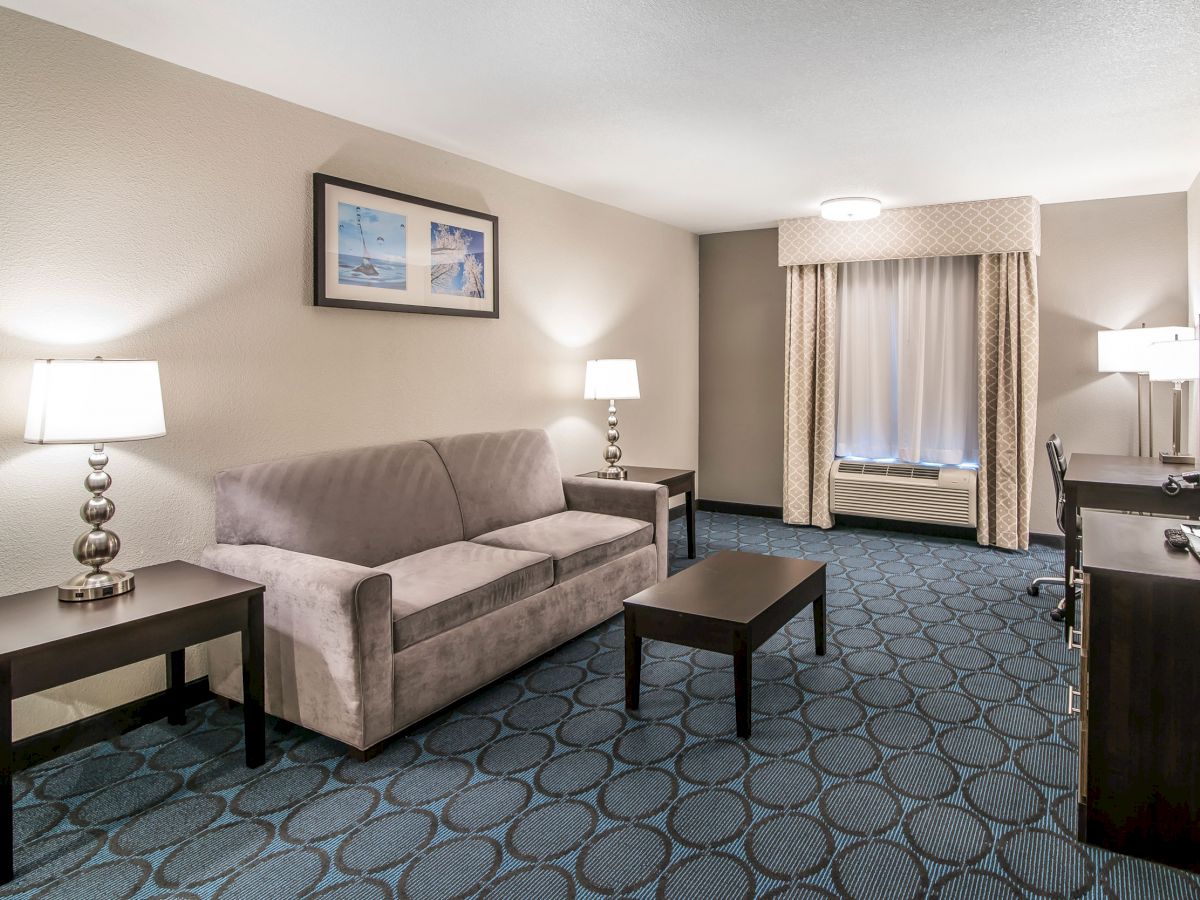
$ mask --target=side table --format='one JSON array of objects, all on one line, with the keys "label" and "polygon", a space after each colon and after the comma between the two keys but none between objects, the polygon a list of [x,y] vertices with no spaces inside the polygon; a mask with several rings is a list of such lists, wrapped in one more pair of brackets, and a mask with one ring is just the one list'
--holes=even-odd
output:
[{"label": "side table", "polygon": [[[685,494],[685,504],[687,535],[688,559],[695,559],[695,470],[688,470],[631,466],[625,466],[628,481],[657,484],[666,486],[671,497],[681,494]],[[598,471],[584,473],[579,477],[599,477]]]},{"label": "side table", "polygon": [[171,724],[184,721],[184,647],[240,631],[242,640],[246,765],[252,769],[263,764],[265,756],[263,633],[263,586],[181,561],[175,561],[136,570],[135,590],[117,596],[85,602],[59,602],[56,587],[46,588],[0,598],[0,788],[8,809],[0,818],[0,884],[13,880],[12,700],[20,697],[161,654],[165,655]]}]

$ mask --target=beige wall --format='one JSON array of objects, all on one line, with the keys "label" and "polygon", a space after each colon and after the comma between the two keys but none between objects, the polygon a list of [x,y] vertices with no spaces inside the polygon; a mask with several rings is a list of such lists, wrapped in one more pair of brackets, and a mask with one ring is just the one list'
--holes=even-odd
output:
[{"label": "beige wall", "polygon": [[[120,563],[135,566],[175,558],[194,559],[213,533],[211,475],[220,468],[287,455],[465,431],[539,425],[549,429],[566,472],[586,471],[601,462],[603,404],[581,400],[584,360],[597,356],[632,356],[639,361],[643,399],[621,405],[623,444],[629,463],[694,467],[697,455],[698,240],[694,235],[449,154],[305,109],[5,10],[0,12],[0,118],[5,136],[0,171],[0,485],[5,517],[0,594],[51,584],[71,573],[87,449],[79,446],[29,446],[20,442],[32,358],[94,354],[157,357],[161,365],[168,437],[111,447],[115,528],[125,542]],[[317,308],[311,306],[311,177],[316,170],[500,216],[501,319],[490,320]],[[149,662],[17,702],[15,728],[18,738],[162,687],[161,664]],[[203,671],[202,654],[192,654],[190,675]]]},{"label": "beige wall", "polygon": [[779,266],[776,228],[705,235],[700,238],[700,337],[701,377],[699,493],[705,499],[775,506],[781,506],[783,467],[784,342],[786,286],[785,269]]},{"label": "beige wall", "polygon": [[[1096,373],[1096,334],[1099,329],[1187,324],[1186,196],[1182,193],[1173,193],[1042,206],[1043,250],[1039,263],[1039,297],[1041,312],[1038,437],[1040,443],[1053,431],[1060,435],[1068,452],[1080,451],[1120,454],[1137,453],[1136,419],[1137,381],[1134,375]],[[1044,451],[1040,447],[1034,485],[1033,531],[1057,533],[1053,507],[1049,503],[1053,490]],[[1170,439],[1170,385],[1154,385],[1155,450],[1166,449]]]},{"label": "beige wall", "polygon": [[[1042,254],[1039,260],[1041,335],[1038,441],[1057,430],[1069,450],[1117,453],[1137,452],[1135,377],[1096,373],[1096,331],[1138,324],[1183,324],[1187,314],[1186,195],[1179,193],[1042,206]],[[782,389],[785,283],[772,253],[775,229],[702,236],[700,245],[701,299],[701,495],[706,498],[780,506],[782,502]],[[1052,490],[1042,448],[1038,448],[1031,523],[1035,532],[1056,533]],[[1156,448],[1169,439],[1169,385],[1156,386]]]}]

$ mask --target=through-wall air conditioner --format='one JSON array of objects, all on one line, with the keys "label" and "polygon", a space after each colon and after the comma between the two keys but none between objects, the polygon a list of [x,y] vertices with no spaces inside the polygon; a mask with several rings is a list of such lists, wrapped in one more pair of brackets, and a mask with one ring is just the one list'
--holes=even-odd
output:
[{"label": "through-wall air conditioner", "polygon": [[975,528],[977,523],[976,507],[977,473],[970,469],[844,459],[835,459],[830,472],[831,512],[842,514]]}]

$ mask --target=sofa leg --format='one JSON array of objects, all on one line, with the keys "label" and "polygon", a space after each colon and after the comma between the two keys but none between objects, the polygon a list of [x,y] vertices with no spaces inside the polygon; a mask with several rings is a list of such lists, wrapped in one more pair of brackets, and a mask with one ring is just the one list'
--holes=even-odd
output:
[{"label": "sofa leg", "polygon": [[382,741],[365,749],[361,749],[354,747],[349,747],[349,755],[358,762],[364,763],[369,761],[379,754],[387,742]]}]

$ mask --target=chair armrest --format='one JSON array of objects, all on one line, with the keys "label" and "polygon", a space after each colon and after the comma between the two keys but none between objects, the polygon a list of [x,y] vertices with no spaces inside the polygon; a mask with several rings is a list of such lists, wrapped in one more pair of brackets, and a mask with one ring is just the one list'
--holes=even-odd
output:
[{"label": "chair armrest", "polygon": [[669,495],[666,487],[654,484],[588,477],[573,476],[563,478],[563,487],[568,509],[600,513],[645,521],[654,525],[654,538],[658,551],[658,581],[666,580],[668,570],[669,548],[668,516],[669,512]]},{"label": "chair armrest", "polygon": [[[265,704],[268,712],[363,749],[392,734],[393,708],[391,576],[362,566],[263,545],[216,544],[205,549],[201,561],[206,567],[264,584]],[[241,699],[240,642],[223,639],[209,644],[210,679],[217,693]]]}]

